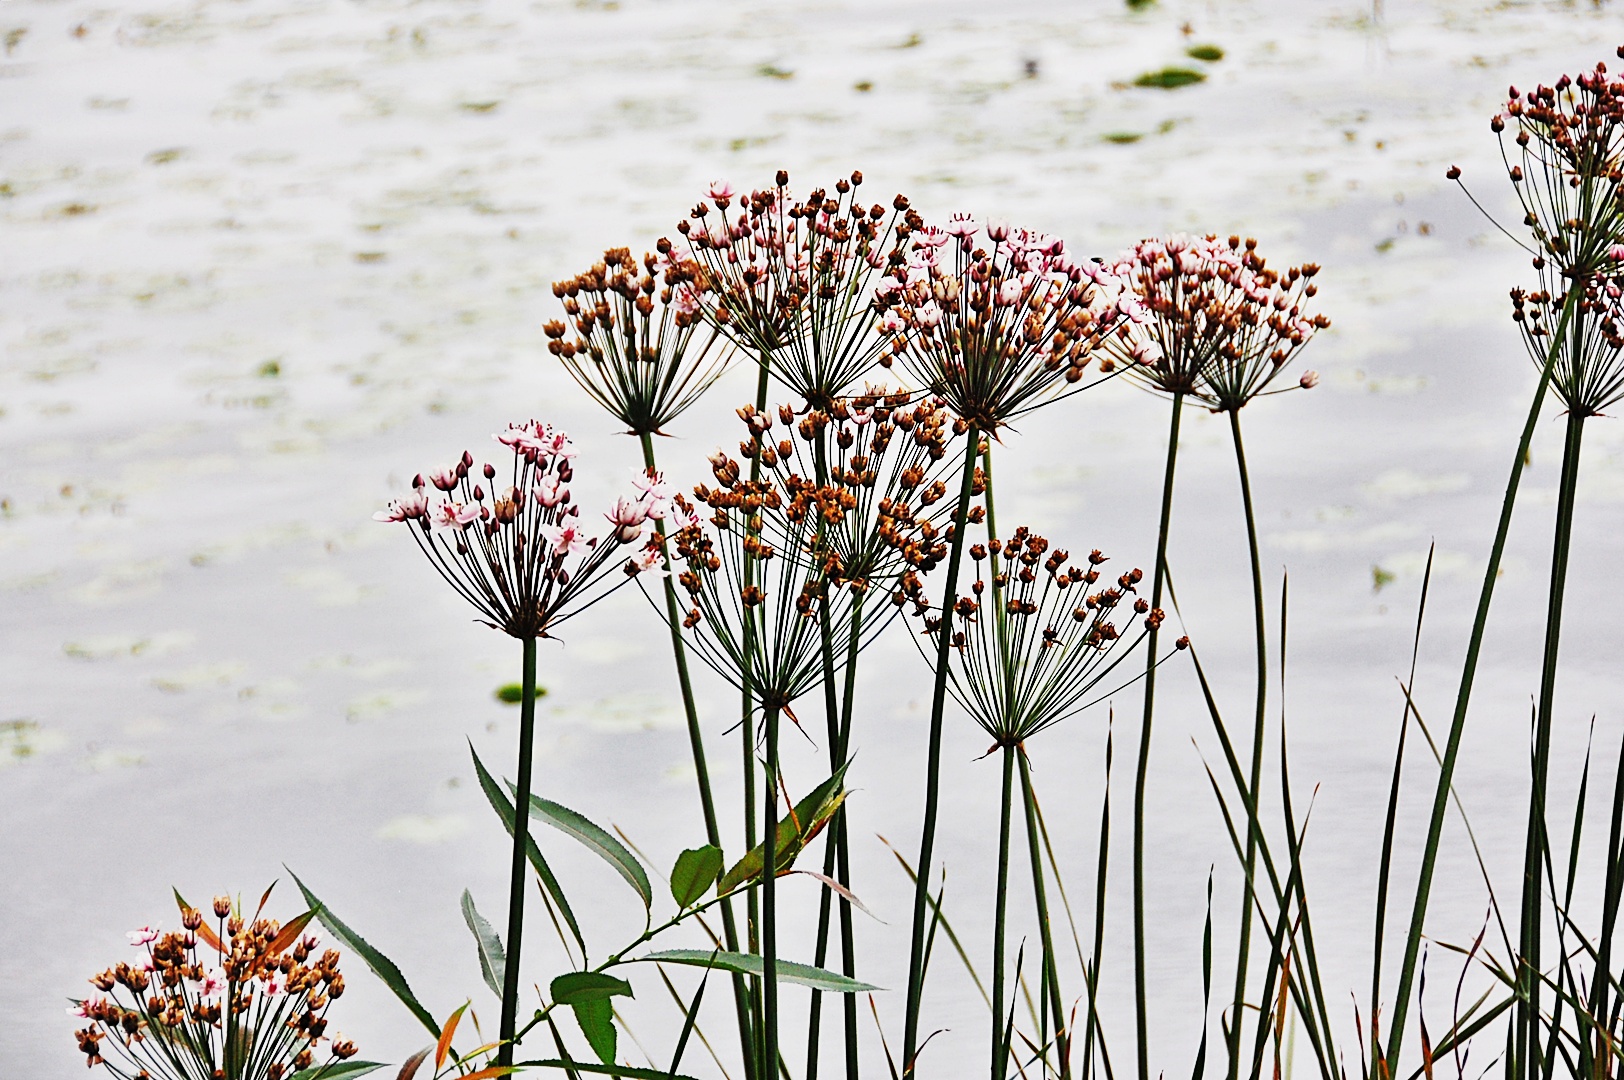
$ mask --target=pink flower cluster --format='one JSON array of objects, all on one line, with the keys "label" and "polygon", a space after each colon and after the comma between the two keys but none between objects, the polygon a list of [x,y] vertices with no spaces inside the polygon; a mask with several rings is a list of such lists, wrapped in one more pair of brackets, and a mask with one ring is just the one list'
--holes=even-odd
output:
[{"label": "pink flower cluster", "polygon": [[[618,549],[644,542],[647,524],[671,514],[673,490],[658,476],[639,475],[636,495],[620,497],[604,517],[609,527],[604,536],[590,535],[571,493],[575,448],[565,433],[545,424],[531,421],[511,426],[492,437],[512,452],[512,461],[505,471],[486,463],[475,474],[475,459],[467,451],[453,464],[414,478],[413,491],[373,516],[378,521],[415,523],[414,537],[444,578],[486,615],[490,624],[518,637],[540,636],[589,601],[585,594]],[[663,556],[657,538],[651,539],[621,565],[626,578],[649,572],[662,573]]]}]

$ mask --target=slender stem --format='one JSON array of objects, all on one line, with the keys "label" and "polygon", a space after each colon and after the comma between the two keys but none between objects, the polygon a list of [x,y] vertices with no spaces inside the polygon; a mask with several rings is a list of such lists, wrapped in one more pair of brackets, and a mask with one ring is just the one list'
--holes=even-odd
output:
[{"label": "slender stem", "polygon": [[[1143,860],[1145,814],[1144,807],[1153,719],[1159,628],[1158,624],[1148,632],[1143,712],[1134,795],[1132,865],[1137,1062],[1139,1080],[1150,1080],[1149,1059]],[[1164,579],[1183,393],[1173,394],[1151,602],[1152,611],[1160,609]]]},{"label": "slender stem", "polygon": [[498,1066],[513,1064],[514,1040],[520,983],[523,912],[528,873],[526,844],[532,780],[537,644],[535,637],[525,637],[523,641],[522,699],[518,764],[514,800],[515,817],[514,821],[507,934],[505,946],[506,962],[499,1033]]},{"label": "slender stem", "polygon": [[[838,691],[835,680],[835,666],[828,592],[830,587],[825,583],[820,599],[818,612],[825,698],[826,728],[831,774],[839,768],[841,718]],[[816,1080],[821,1052],[820,1030],[823,996],[821,991],[814,989],[811,994],[809,1009],[806,1080]],[[823,889],[820,896],[814,959],[814,965],[821,968],[826,964],[832,907],[832,890]],[[825,852],[822,872],[827,877],[833,877],[837,860],[838,830],[829,830],[825,842]]]},{"label": "slender stem", "polygon": [[1538,1073],[1541,982],[1540,967],[1543,891],[1541,878],[1546,852],[1545,821],[1546,790],[1559,643],[1584,416],[1571,412],[1568,416],[1555,526],[1541,682],[1537,710],[1525,858],[1519,942],[1518,985],[1518,1059],[1529,1077]]},{"label": "slender stem", "polygon": [[[850,758],[851,731],[856,688],[855,684],[857,659],[861,644],[863,610],[865,595],[860,593],[854,600],[851,629],[848,641],[838,759],[842,764]],[[859,1080],[857,994],[842,994],[847,1080]],[[838,902],[842,937],[842,973],[855,979],[856,967],[852,904],[842,896]],[[838,835],[837,880],[849,889],[852,881],[849,861],[850,845],[846,810],[843,803],[836,813],[833,825]]]},{"label": "slender stem", "polygon": [[759,1077],[773,1077],[778,1059],[777,959],[776,922],[776,846],[777,820],[779,705],[771,703],[764,706],[765,720],[764,817],[762,907],[762,944],[763,970],[761,982],[762,1010],[762,1059]]},{"label": "slender stem", "polygon": [[1390,1072],[1396,1068],[1404,1034],[1406,1020],[1440,840],[1483,637],[1524,466],[1554,365],[1582,290],[1570,287],[1535,391],[1507,483],[1496,534],[1487,566],[1464,662],[1449,734],[1443,753],[1415,895],[1389,1030],[1389,1040],[1384,1062],[1377,1063]]},{"label": "slender stem", "polygon": [[913,1076],[918,1045],[919,1016],[922,994],[927,915],[939,797],[942,729],[945,707],[953,608],[957,601],[957,585],[965,542],[966,526],[972,493],[980,434],[974,422],[968,425],[962,480],[955,513],[947,576],[941,608],[927,756],[926,792],[919,858],[917,862],[903,1056],[903,1075]]},{"label": "slender stem", "polygon": [[[745,834],[745,851],[752,851],[757,844],[755,786],[756,766],[754,716],[755,697],[752,662],[747,660],[742,676],[740,723]],[[743,1049],[745,1080],[772,1080],[773,1070],[757,1071],[765,1060],[760,1049],[761,1016],[761,988],[759,982],[751,987],[752,1038]],[[758,894],[753,890],[747,898],[747,920],[750,952],[759,950],[761,927]],[[770,355],[762,352],[758,357],[758,379],[755,405],[758,411],[766,410]],[[744,656],[753,658],[756,648],[755,620],[746,610],[743,628]],[[755,582],[755,561],[747,559],[744,566],[744,584],[747,588]],[[753,483],[759,481],[761,465],[759,455],[751,458],[750,478]],[[765,794],[770,804],[776,796],[770,788]]]},{"label": "slender stem", "polygon": [[1041,854],[1039,827],[1036,818],[1036,805],[1031,778],[1030,760],[1023,745],[1019,749],[1019,762],[1035,902],[1043,954],[1043,968],[1048,989],[1048,1004],[1054,1026],[1054,1041],[1058,1062],[1058,1075],[1063,1080],[1071,1078],[1069,1036],[1066,1026],[1063,1000],[1060,989]]},{"label": "slender stem", "polygon": [[1002,749],[1002,795],[1000,823],[992,970],[992,999],[991,1080],[1005,1080],[1010,1049],[1004,1044],[1005,951],[1010,831],[1015,747],[1007,743]]},{"label": "slender stem", "polygon": [[[1256,639],[1256,673],[1255,717],[1249,781],[1251,802],[1255,806],[1259,797],[1264,748],[1267,681],[1267,625],[1255,517],[1239,417],[1239,407],[1228,411],[1238,471],[1251,565]],[[1240,1062],[1240,1047],[1250,940],[1253,923],[1253,886],[1258,838],[1258,817],[1253,814],[1248,816],[1240,926],[1231,1028],[1228,1040],[1228,1080],[1237,1080]]]},{"label": "slender stem", "polygon": [[[721,851],[722,846],[705,751],[681,628],[682,615],[675,590],[670,557],[664,546],[665,522],[657,519],[654,524],[662,542],[666,574],[663,583],[668,622],[707,839],[708,843]],[[748,1047],[751,1041],[747,979],[736,971],[731,976],[742,1048]],[[723,903],[721,910],[724,940],[729,951],[737,952],[740,945],[732,902]],[[644,431],[639,433],[645,468],[652,473],[658,472],[651,433]]]}]

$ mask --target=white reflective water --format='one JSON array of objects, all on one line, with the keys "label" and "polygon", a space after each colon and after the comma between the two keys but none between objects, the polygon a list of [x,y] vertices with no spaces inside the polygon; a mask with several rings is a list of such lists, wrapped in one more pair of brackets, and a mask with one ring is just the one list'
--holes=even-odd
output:
[{"label": "white reflective water", "polygon": [[[465,740],[510,772],[517,715],[491,692],[517,676],[518,646],[473,622],[400,532],[368,518],[418,470],[481,446],[506,420],[537,415],[571,431],[588,505],[626,486],[637,452],[545,356],[539,325],[556,312],[548,287],[613,245],[650,245],[717,175],[750,187],[785,166],[803,188],[861,168],[878,199],[905,190],[929,217],[967,209],[1062,234],[1076,251],[1104,254],[1165,229],[1254,233],[1275,262],[1322,262],[1322,304],[1336,322],[1302,357],[1326,376],[1319,390],[1260,402],[1245,417],[1272,595],[1291,570],[1290,699],[1298,811],[1318,788],[1308,855],[1331,1000],[1366,991],[1374,863],[1419,582],[1430,540],[1439,544],[1418,688],[1428,720],[1443,725],[1504,478],[1532,379],[1503,299],[1527,264],[1441,176],[1456,161],[1489,208],[1517,220],[1486,122],[1504,91],[1611,57],[1624,29],[1610,7],[1576,3],[1177,2],[1132,15],[1108,0],[1007,4],[233,0],[8,0],[0,9],[0,397],[0,1076],[81,1075],[65,1001],[126,950],[122,931],[173,914],[169,886],[193,898],[284,880],[273,907],[297,910],[285,863],[399,963],[437,1015],[469,998],[495,1024],[456,900],[464,886],[500,921],[506,843],[471,782]],[[659,869],[702,836],[663,630],[630,589],[544,648],[539,790],[627,833]],[[1123,382],[1038,414],[998,451],[1000,519],[1149,566],[1167,406]],[[1201,764],[1216,753],[1187,665],[1165,672],[1149,796],[1154,1069],[1188,1069],[1200,1025],[1199,947],[1208,866],[1217,866],[1216,934],[1233,934],[1238,884]],[[1559,424],[1539,432],[1465,743],[1460,789],[1503,893],[1519,862],[1525,729],[1537,647]],[[860,920],[864,977],[897,988],[905,976],[909,889],[876,834],[915,847],[928,690],[926,668],[896,632],[865,659],[852,783],[857,891],[882,921]],[[1250,709],[1250,608],[1232,459],[1222,421],[1200,414],[1187,423],[1171,558],[1191,633],[1237,727]],[[1624,525],[1624,438],[1604,420],[1590,424],[1565,649],[1558,774],[1571,790],[1591,715],[1606,748],[1617,740],[1616,539]],[[942,840],[950,915],[985,970],[997,776],[976,729],[951,718]],[[1086,934],[1107,715],[1099,709],[1033,741],[1039,787]],[[1138,694],[1120,695],[1106,1009],[1130,1060],[1126,837]],[[979,1069],[986,1014],[957,961],[940,951],[929,996],[930,1056],[946,1076]],[[641,928],[636,898],[589,855],[557,836],[547,842],[599,956]],[[335,1024],[375,1060],[401,1060],[426,1036],[356,961]],[[740,369],[661,442],[662,461],[685,484],[704,479],[703,453],[738,438],[731,409],[751,393]],[[1462,832],[1450,829],[1430,926],[1440,941],[1469,941],[1487,904]],[[733,696],[702,675],[703,715],[723,805],[734,806],[740,771]],[[650,970],[627,1017],[661,1066],[678,1018]],[[796,789],[819,780],[822,720],[809,703],[785,764]],[[1430,787],[1418,766],[1403,809],[1399,882],[1410,881]],[[1205,69],[1205,84],[1169,91],[1130,87],[1135,75],[1170,63]],[[540,983],[563,968],[559,949],[538,920],[526,972]],[[1429,1016],[1445,1016],[1457,963],[1436,953]],[[902,995],[875,998],[895,1049]],[[705,1027],[724,1045],[730,1020],[717,991]],[[811,906],[817,884],[792,878],[791,906]],[[1183,56],[1204,42],[1226,50],[1215,64]],[[884,1067],[873,1025],[864,1020],[871,1069]],[[810,961],[811,943],[792,933],[785,954]],[[696,1048],[684,1070],[715,1071]]]}]

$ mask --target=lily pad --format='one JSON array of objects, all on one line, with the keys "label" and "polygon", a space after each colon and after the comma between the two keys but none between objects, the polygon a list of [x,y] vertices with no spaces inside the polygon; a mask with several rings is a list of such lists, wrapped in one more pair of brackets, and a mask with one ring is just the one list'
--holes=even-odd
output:
[{"label": "lily pad", "polygon": [[1202,72],[1185,68],[1167,67],[1157,71],[1143,73],[1134,80],[1134,85],[1138,87],[1151,88],[1172,89],[1203,82],[1208,77]]}]

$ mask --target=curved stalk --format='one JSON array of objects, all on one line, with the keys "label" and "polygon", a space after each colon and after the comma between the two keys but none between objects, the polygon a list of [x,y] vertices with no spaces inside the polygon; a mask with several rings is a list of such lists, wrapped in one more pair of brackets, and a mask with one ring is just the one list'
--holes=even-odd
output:
[{"label": "curved stalk", "polygon": [[[707,839],[709,844],[722,851],[722,846],[707,761],[681,628],[682,615],[676,595],[669,554],[664,547],[666,532],[664,519],[656,519],[655,527],[661,539],[666,573],[663,583],[669,629]],[[748,1047],[751,1039],[748,999],[748,985],[743,974],[731,973],[741,1044]],[[739,947],[738,933],[732,904],[728,902],[721,906],[724,940],[729,951],[737,952]],[[645,468],[651,472],[658,472],[651,433],[644,431],[639,434]]]},{"label": "curved stalk", "polygon": [[991,1080],[1005,1080],[1010,1048],[1004,1043],[1005,1031],[1004,1005],[1005,987],[1005,945],[1012,790],[1015,750],[1013,744],[1002,747],[1002,798],[1000,823],[992,971],[992,999]]},{"label": "curved stalk", "polygon": [[[1159,625],[1148,632],[1144,700],[1133,808],[1132,895],[1134,923],[1135,994],[1138,1080],[1150,1080],[1148,1053],[1148,1021],[1143,870],[1144,824],[1144,799],[1147,782],[1151,734],[1154,715],[1154,702]],[[1165,576],[1167,543],[1169,531],[1183,394],[1177,391],[1173,396],[1160,514],[1156,560],[1153,576],[1151,606],[1153,611],[1160,608]]]},{"label": "curved stalk", "polygon": [[1555,524],[1542,669],[1536,721],[1519,936],[1517,1058],[1528,1077],[1545,1072],[1538,1060],[1541,985],[1542,873],[1547,847],[1545,831],[1546,790],[1559,643],[1584,416],[1570,412],[1568,417]]},{"label": "curved stalk", "polygon": [[528,874],[526,842],[529,837],[528,824],[532,781],[537,643],[534,637],[523,638],[522,699],[518,765],[515,785],[513,843],[510,879],[510,897],[505,947],[506,961],[499,1032],[498,1066],[510,1066],[513,1062],[517,1008],[520,985],[521,952],[524,902]]},{"label": "curved stalk", "polygon": [[1451,725],[1441,762],[1405,946],[1384,1061],[1371,1063],[1391,1072],[1396,1066],[1403,1036],[1441,834],[1452,789],[1452,782],[1484,633],[1523,470],[1555,362],[1578,301],[1579,289],[1570,288],[1552,338],[1552,343],[1534,395],[1508,479],[1495,539],[1489,558],[1465,658]]},{"label": "curved stalk", "polygon": [[[1252,577],[1256,642],[1256,684],[1254,729],[1249,778],[1251,802],[1256,806],[1259,795],[1265,734],[1265,715],[1267,684],[1267,624],[1254,510],[1239,418],[1239,408],[1229,409],[1230,426],[1236,458],[1249,550]],[[1252,813],[1248,818],[1244,863],[1244,876],[1231,1028],[1228,1040],[1228,1080],[1237,1080],[1240,1060],[1241,1017],[1243,1013],[1253,916],[1252,897],[1258,839],[1258,817]]]},{"label": "curved stalk", "polygon": [[926,789],[920,851],[916,872],[902,1070],[905,1077],[914,1075],[918,1045],[919,1014],[923,988],[923,969],[930,881],[939,801],[941,740],[946,694],[953,608],[957,600],[957,585],[962,559],[980,435],[976,425],[971,422],[966,433],[966,450],[942,605],[928,742]]},{"label": "curved stalk", "polygon": [[1040,837],[1036,816],[1036,806],[1031,779],[1030,760],[1023,746],[1018,748],[1020,771],[1034,893],[1043,953],[1043,969],[1048,990],[1048,1005],[1054,1025],[1054,1042],[1058,1064],[1058,1074],[1061,1080],[1070,1080],[1070,1036],[1065,1024],[1064,1005],[1060,990],[1041,856]]}]

